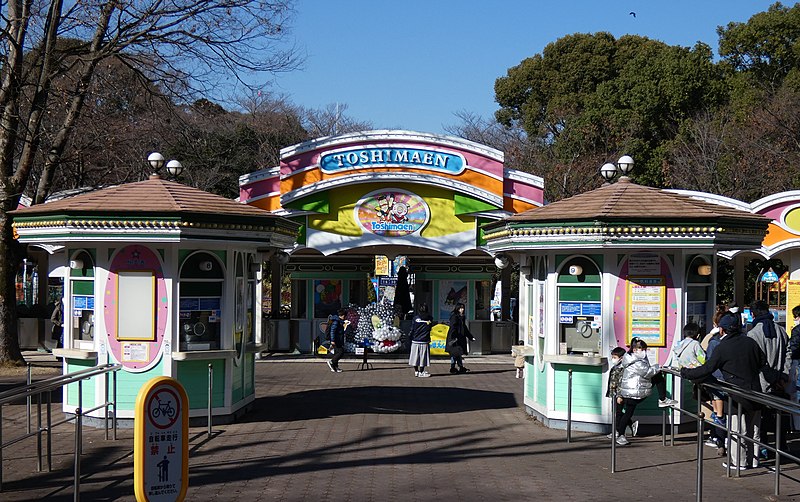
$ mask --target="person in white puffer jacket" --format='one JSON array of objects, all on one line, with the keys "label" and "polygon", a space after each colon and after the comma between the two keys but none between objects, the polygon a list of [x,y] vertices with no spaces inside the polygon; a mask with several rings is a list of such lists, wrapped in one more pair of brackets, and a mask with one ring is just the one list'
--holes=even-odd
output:
[{"label": "person in white puffer jacket", "polygon": [[616,442],[620,445],[626,445],[630,443],[625,437],[624,433],[627,427],[633,423],[632,418],[639,403],[651,394],[653,385],[651,379],[660,372],[660,366],[656,365],[651,366],[647,358],[647,344],[641,339],[633,338],[630,345],[630,352],[625,355],[621,363],[623,367],[623,373],[619,388],[619,394],[623,399],[623,405],[617,407],[616,418]]}]

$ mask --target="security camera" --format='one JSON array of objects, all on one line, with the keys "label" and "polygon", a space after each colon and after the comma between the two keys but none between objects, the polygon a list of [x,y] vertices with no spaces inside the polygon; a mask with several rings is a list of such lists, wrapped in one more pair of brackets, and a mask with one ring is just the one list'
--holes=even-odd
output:
[{"label": "security camera", "polygon": [[571,265],[569,268],[569,274],[573,276],[578,276],[582,275],[583,271],[582,267],[579,265]]}]

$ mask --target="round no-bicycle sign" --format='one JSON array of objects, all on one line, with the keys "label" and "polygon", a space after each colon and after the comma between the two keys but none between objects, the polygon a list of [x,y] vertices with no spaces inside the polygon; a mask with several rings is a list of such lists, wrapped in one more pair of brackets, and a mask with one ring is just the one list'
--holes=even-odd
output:
[{"label": "round no-bicycle sign", "polygon": [[157,391],[151,392],[150,397],[146,406],[146,415],[153,426],[158,429],[166,429],[173,426],[181,415],[181,403],[177,393],[172,389],[166,386],[161,386]]},{"label": "round no-bicycle sign", "polygon": [[134,484],[136,500],[140,502],[170,502],[185,500],[188,484],[188,401],[186,393],[182,386],[177,380],[167,377],[156,377],[147,382],[140,390],[136,398],[134,433]]}]

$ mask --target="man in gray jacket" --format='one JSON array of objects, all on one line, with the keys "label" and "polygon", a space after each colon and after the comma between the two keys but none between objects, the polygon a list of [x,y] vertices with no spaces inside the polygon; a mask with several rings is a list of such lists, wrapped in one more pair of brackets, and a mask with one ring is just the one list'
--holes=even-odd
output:
[{"label": "man in gray jacket", "polygon": [[766,302],[761,300],[753,302],[751,306],[753,318],[752,326],[746,335],[755,340],[767,358],[766,366],[760,374],[761,391],[767,393],[773,390],[773,386],[780,378],[781,374],[788,376],[791,366],[791,358],[789,354],[789,338],[783,326],[775,322]]},{"label": "man in gray jacket", "polygon": [[[761,391],[765,393],[775,390],[774,386],[779,385],[782,376],[785,375],[787,380],[791,367],[791,357],[789,353],[789,339],[785,329],[780,324],[776,323],[766,301],[758,300],[751,305],[753,320],[752,326],[746,335],[755,341],[766,356],[766,363],[759,373]],[[754,424],[754,440],[762,441],[760,417]]]}]

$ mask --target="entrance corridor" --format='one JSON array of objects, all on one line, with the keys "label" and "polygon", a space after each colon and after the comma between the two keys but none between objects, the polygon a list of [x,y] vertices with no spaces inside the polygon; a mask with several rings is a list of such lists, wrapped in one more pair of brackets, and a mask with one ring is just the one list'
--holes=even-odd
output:
[{"label": "entrance corridor", "polygon": [[[546,429],[525,414],[522,404],[522,379],[515,379],[512,356],[467,357],[468,374],[450,375],[447,361],[433,363],[430,378],[417,378],[403,360],[375,361],[373,370],[356,371],[358,360],[342,360],[343,373],[331,373],[322,359],[268,358],[257,363],[256,380],[257,397],[252,411],[234,424],[214,426],[213,436],[207,439],[205,426],[191,427],[188,501],[464,501],[573,500],[577,501],[660,500],[694,500],[695,472],[695,435],[678,435],[675,447],[662,447],[659,435],[633,438],[630,446],[617,448],[617,474],[610,474],[610,442],[602,435],[573,432],[572,443],[567,444],[564,431]],[[72,500],[72,426],[63,425],[53,435],[53,472],[36,473],[35,437],[4,450],[4,489],[0,500]],[[104,440],[102,431],[85,427],[81,500],[133,501],[133,430],[120,428],[117,442]],[[742,473],[741,479],[726,478],[719,458],[706,448],[704,499],[769,500],[774,478],[765,468]],[[25,405],[4,408],[4,431],[10,438],[14,427],[25,428]],[[800,498],[800,484],[783,477],[781,501]],[[787,475],[800,479],[800,469],[787,464]]]}]

